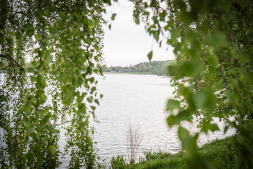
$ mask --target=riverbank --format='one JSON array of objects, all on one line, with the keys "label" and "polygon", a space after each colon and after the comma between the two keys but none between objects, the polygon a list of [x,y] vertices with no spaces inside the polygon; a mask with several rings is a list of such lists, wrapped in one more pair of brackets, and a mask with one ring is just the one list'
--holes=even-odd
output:
[{"label": "riverbank", "polygon": [[[141,162],[134,164],[121,165],[122,166],[115,166],[115,168],[137,169],[149,169],[153,168],[158,169],[166,168],[175,169],[187,169],[189,168],[187,164],[188,160],[187,156],[185,152],[182,151],[176,154],[171,154],[163,152],[151,153],[144,153],[145,157]],[[211,161],[215,166],[215,168],[220,169],[226,169],[235,168],[235,162],[236,152],[233,145],[231,143],[232,137],[230,137],[220,140],[216,140],[208,144],[206,144],[202,147],[198,149],[198,151],[200,155],[205,157]]]}]

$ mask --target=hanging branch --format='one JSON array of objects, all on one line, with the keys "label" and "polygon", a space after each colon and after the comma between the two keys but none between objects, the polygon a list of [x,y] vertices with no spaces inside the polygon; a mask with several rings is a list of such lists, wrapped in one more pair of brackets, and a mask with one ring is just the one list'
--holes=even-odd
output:
[{"label": "hanging branch", "polygon": [[[0,58],[5,58],[9,60],[12,64],[14,63],[18,68],[19,66],[20,71],[24,71],[24,68],[15,60],[9,55],[0,54]],[[6,69],[8,66],[5,68]]]}]

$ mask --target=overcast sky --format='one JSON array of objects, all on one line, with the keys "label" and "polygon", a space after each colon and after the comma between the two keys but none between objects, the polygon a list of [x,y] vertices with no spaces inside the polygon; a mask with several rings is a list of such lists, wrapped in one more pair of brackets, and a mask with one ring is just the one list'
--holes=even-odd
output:
[{"label": "overcast sky", "polygon": [[132,3],[127,0],[119,0],[119,3],[114,4],[112,7],[107,7],[107,13],[106,18],[110,18],[113,13],[117,13],[116,18],[111,24],[112,26],[110,31],[108,25],[103,27],[105,31],[104,46],[104,54],[105,62],[107,66],[126,66],[133,65],[137,64],[141,62],[148,62],[147,54],[153,49],[153,60],[170,60],[174,59],[174,55],[172,51],[173,50],[170,46],[166,51],[167,46],[163,45],[161,49],[156,41],[147,33],[145,31],[143,24],[137,25],[133,22],[132,13],[133,7]]}]

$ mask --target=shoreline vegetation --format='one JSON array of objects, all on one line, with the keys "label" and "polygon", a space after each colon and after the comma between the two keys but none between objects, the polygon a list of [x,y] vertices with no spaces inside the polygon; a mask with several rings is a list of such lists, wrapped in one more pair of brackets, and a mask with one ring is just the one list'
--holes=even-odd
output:
[{"label": "shoreline vegetation", "polygon": [[[157,74],[153,74],[149,72],[104,72],[104,74],[131,74],[144,75],[155,75]],[[168,76],[164,74],[161,74],[163,75],[159,75],[162,76]]]},{"label": "shoreline vegetation", "polygon": [[[175,154],[171,154],[166,152],[158,151],[160,152],[143,152],[144,158],[140,159],[138,163],[133,164],[127,164],[126,159],[122,156],[113,157],[111,161],[111,168],[114,169],[163,169],[167,168],[174,169],[189,169],[188,160],[187,154],[183,150]],[[235,137],[231,136],[224,139],[219,140],[215,140],[202,146],[202,147],[198,148],[198,152],[202,160],[198,161],[204,163],[210,163],[211,166],[210,160],[214,166],[214,168],[219,169],[227,169],[236,168],[236,158],[238,153],[235,148],[233,142],[234,138]]]},{"label": "shoreline vegetation", "polygon": [[104,73],[122,73],[139,74],[155,75],[162,76],[168,76],[168,66],[172,64],[173,64],[173,60],[169,60],[165,61],[156,61],[146,62],[142,62],[133,66],[131,64],[129,67],[125,66],[126,67],[118,66],[113,66],[107,67],[106,64],[103,68]]}]

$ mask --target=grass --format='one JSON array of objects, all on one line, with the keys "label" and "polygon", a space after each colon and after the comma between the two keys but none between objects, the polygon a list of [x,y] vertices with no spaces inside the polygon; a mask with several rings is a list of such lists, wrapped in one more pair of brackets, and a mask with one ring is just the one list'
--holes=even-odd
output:
[{"label": "grass", "polygon": [[[188,159],[186,153],[182,151],[176,154],[172,154],[159,151],[161,152],[153,152],[155,153],[148,152],[144,152],[145,159],[142,159],[141,162],[134,164],[124,164],[126,165],[119,167],[121,168],[134,169],[163,169],[167,168],[174,169],[188,169]],[[200,155],[205,157],[211,161],[215,166],[215,168],[220,169],[229,169],[236,168],[235,162],[236,152],[234,146],[232,146],[231,141],[231,137],[220,140],[216,140],[198,149],[198,151]]]}]

